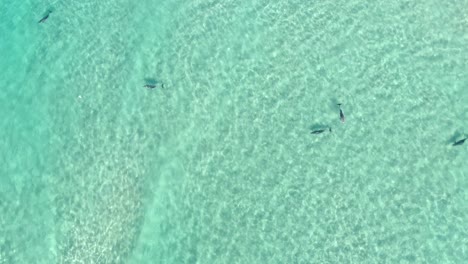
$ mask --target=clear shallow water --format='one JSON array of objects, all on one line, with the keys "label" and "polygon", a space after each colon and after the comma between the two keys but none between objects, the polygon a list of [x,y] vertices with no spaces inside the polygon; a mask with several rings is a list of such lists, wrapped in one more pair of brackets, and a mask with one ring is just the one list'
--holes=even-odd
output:
[{"label": "clear shallow water", "polygon": [[[468,69],[467,1],[299,1],[258,1],[140,2],[108,1],[0,3],[5,18],[0,22],[1,85],[0,96],[0,149],[0,263],[464,263],[467,257],[467,147],[452,148],[449,144],[466,132]],[[165,89],[149,90],[141,88],[147,78],[163,81]],[[331,126],[334,132],[310,136],[310,127]],[[36,24],[49,7],[54,10],[46,24]],[[347,121],[339,123],[337,103],[342,102]]]}]

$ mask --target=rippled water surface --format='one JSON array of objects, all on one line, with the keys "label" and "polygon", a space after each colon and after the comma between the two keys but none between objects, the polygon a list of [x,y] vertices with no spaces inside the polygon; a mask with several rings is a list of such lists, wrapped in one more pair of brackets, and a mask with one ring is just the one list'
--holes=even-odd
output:
[{"label": "rippled water surface", "polygon": [[[393,0],[331,0],[315,1],[255,0],[133,1],[127,0],[29,1],[1,1],[0,45],[0,263],[402,263],[465,263],[468,258],[468,145],[450,146],[468,132],[468,0]],[[340,123],[338,103],[342,104],[346,122]],[[330,127],[332,132],[310,134],[311,130]],[[49,11],[53,11],[45,23],[36,23]],[[146,84],[156,84],[156,89],[142,88]]]}]

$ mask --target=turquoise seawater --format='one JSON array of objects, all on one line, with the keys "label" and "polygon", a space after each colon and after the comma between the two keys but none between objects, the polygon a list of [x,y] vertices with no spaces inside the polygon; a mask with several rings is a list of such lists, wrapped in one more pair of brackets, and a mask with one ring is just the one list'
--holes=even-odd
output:
[{"label": "turquoise seawater", "polygon": [[[1,1],[0,31],[0,264],[21,263],[249,263],[468,263],[468,145],[450,146],[468,131],[468,0],[308,0],[229,0],[153,1],[149,0]],[[331,126],[333,132],[311,135],[311,129]],[[337,103],[342,103],[347,122],[340,123]],[[142,88],[146,82],[158,83],[157,89]],[[53,11],[45,23],[37,23],[49,10]]]}]

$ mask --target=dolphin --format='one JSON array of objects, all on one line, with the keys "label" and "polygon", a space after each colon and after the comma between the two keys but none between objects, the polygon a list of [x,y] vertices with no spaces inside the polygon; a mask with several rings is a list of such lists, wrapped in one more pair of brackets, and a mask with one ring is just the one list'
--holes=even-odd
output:
[{"label": "dolphin", "polygon": [[466,138],[459,140],[452,144],[454,145],[451,146],[456,146],[464,144],[464,143],[466,139],[467,141],[468,137],[464,137]]},{"label": "dolphin", "polygon": [[340,118],[341,122],[345,122],[345,116],[342,109],[341,108],[341,103],[340,103],[336,105],[340,106],[339,107],[340,113]]},{"label": "dolphin", "polygon": [[48,13],[37,23],[44,23],[49,17],[49,15],[53,12],[49,10]]},{"label": "dolphin", "polygon": [[164,89],[164,83],[155,83],[153,84],[145,84],[143,87],[152,89],[157,87],[157,85],[160,85],[162,89],[163,87]]},{"label": "dolphin", "polygon": [[[320,134],[326,131],[326,129],[320,129],[312,131],[311,130],[311,134]],[[332,131],[331,127],[328,128],[329,132],[333,132]]]}]

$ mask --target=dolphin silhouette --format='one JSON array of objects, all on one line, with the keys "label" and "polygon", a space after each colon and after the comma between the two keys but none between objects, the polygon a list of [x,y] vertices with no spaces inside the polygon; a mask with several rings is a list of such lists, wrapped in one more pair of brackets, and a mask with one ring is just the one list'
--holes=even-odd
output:
[{"label": "dolphin silhouette", "polygon": [[[328,129],[320,129],[312,131],[311,130],[311,134],[320,134],[326,131]],[[328,128],[329,132],[333,132],[332,131],[331,127]]]},{"label": "dolphin silhouette", "polygon": [[48,13],[37,23],[44,23],[49,17],[49,15],[53,12],[49,10]]},{"label": "dolphin silhouette", "polygon": [[339,107],[340,113],[340,118],[341,122],[345,122],[345,116],[342,109],[341,108],[341,103],[340,103],[336,105],[340,106]]},{"label": "dolphin silhouette", "polygon": [[161,88],[164,88],[164,83],[156,83],[150,84],[152,83],[148,83],[143,86],[143,87],[152,89],[157,87],[159,84]]},{"label": "dolphin silhouette", "polygon": [[454,142],[452,146],[456,146],[464,144],[464,143],[466,139],[467,141],[468,137],[464,137],[466,138],[459,140],[455,142]]}]

